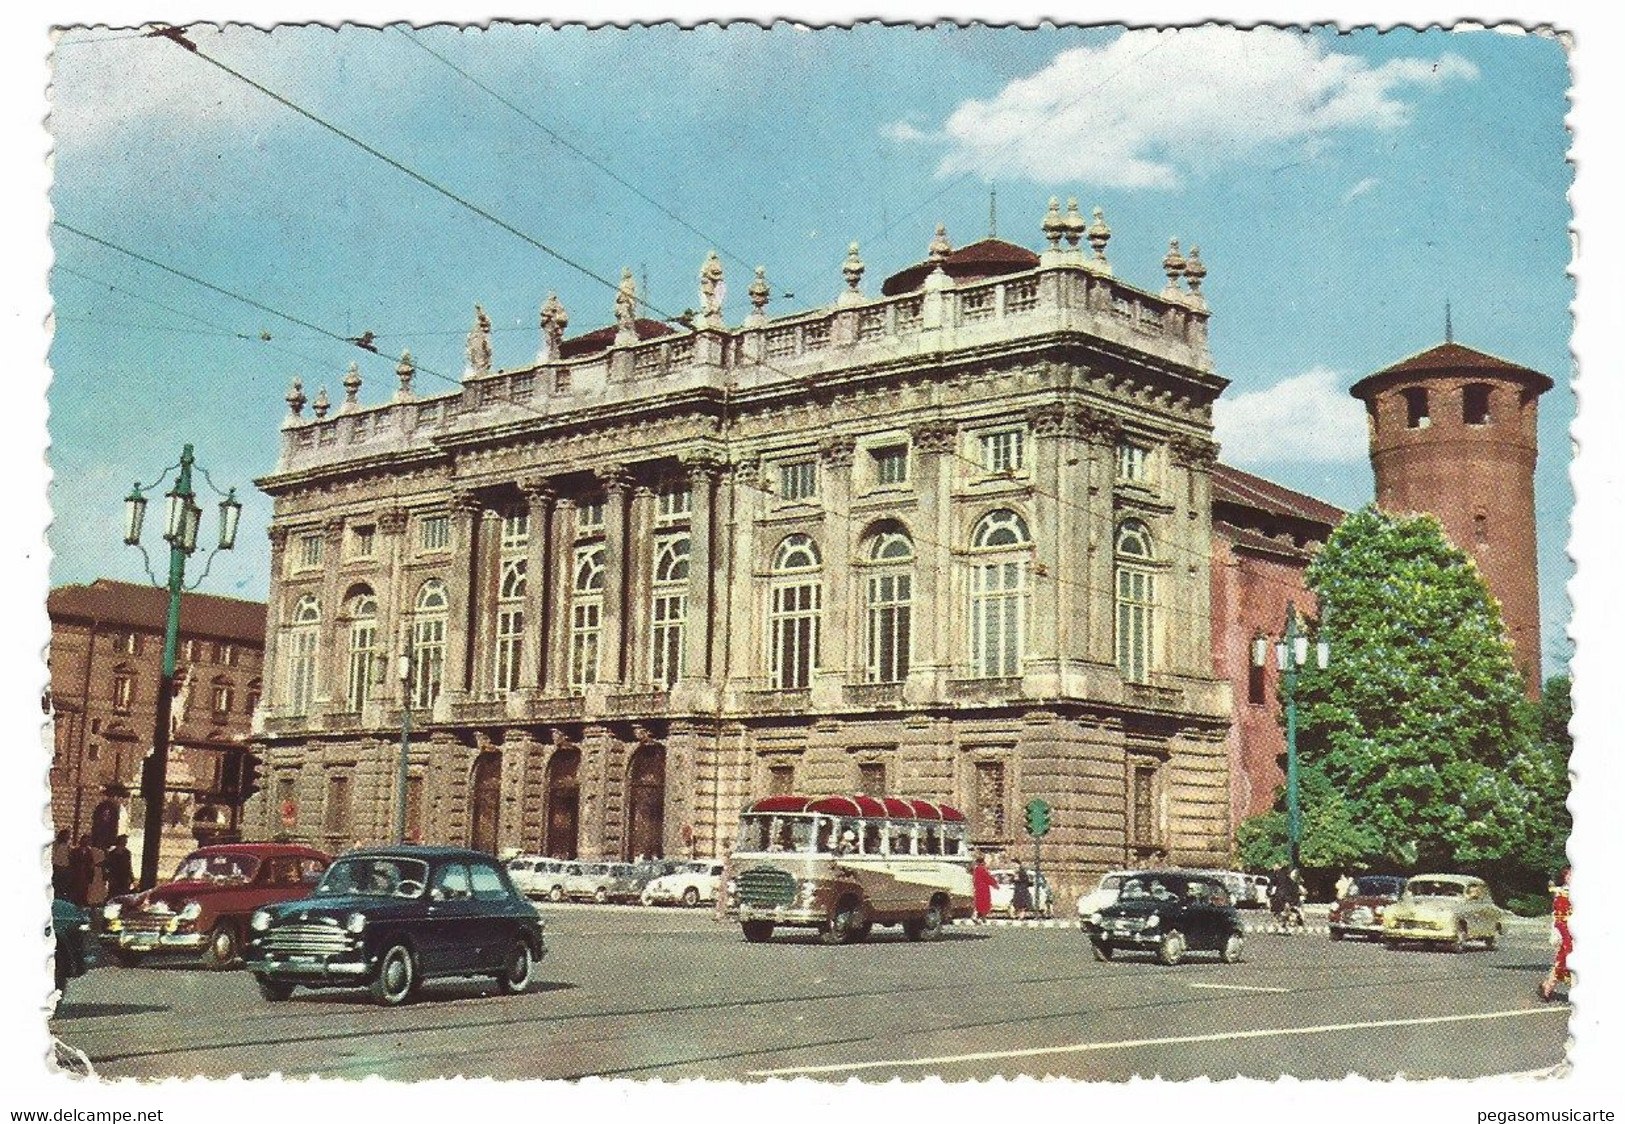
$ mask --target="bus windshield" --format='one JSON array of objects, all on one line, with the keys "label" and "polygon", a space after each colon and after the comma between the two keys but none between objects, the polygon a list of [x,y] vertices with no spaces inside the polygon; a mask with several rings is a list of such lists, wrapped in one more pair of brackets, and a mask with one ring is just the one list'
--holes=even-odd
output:
[{"label": "bus windshield", "polygon": [[737,849],[746,852],[811,852],[814,839],[814,817],[810,815],[773,815],[761,814],[742,817],[737,839]]}]

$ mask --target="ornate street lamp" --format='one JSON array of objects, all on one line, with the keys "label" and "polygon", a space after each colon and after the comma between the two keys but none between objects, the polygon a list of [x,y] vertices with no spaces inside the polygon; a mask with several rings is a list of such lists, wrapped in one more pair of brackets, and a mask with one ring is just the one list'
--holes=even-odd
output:
[{"label": "ornate street lamp", "polygon": [[[1283,637],[1273,645],[1278,670],[1282,673],[1286,707],[1287,776],[1288,829],[1292,868],[1299,868],[1302,835],[1297,748],[1296,688],[1298,671],[1308,663],[1311,644],[1310,635],[1300,632],[1296,606],[1288,605]],[[1255,667],[1263,667],[1267,661],[1270,643],[1267,637],[1257,636],[1252,643],[1252,662]],[[1323,670],[1329,665],[1330,649],[1327,641],[1319,640],[1314,645],[1315,659],[1317,667]]]},{"label": "ornate street lamp", "polygon": [[[199,584],[206,577],[216,552],[233,549],[241,510],[233,490],[221,494],[203,468],[197,466],[211,489],[224,496],[220,505],[220,530],[218,546],[210,552],[202,573],[191,587],[185,586],[185,560],[196,550],[202,510],[196,503],[193,487],[193,445],[185,444],[179,464],[165,470],[156,481],[144,487],[137,481],[125,501],[124,542],[141,550],[149,579],[169,593],[162,667],[158,691],[152,753],[143,761],[140,788],[145,807],[139,888],[146,889],[156,885],[171,732],[171,716],[182,592]],[[176,474],[173,486],[165,495],[166,503],[164,539],[170,552],[167,583],[160,583],[152,572],[145,548],[141,546],[141,533],[148,500],[145,495],[163,485],[173,470]]]}]

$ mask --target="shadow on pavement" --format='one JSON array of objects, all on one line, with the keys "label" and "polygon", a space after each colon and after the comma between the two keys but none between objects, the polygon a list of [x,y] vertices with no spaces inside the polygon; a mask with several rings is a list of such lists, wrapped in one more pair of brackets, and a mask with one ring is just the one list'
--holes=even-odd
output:
[{"label": "shadow on pavement", "polygon": [[56,1021],[78,1018],[104,1017],[168,1012],[173,1009],[166,1005],[130,1003],[79,1003],[69,1000],[60,1005],[51,1020]]}]

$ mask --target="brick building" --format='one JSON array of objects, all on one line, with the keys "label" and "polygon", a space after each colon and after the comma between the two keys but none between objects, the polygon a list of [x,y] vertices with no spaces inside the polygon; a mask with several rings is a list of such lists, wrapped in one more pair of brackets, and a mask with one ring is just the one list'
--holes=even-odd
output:
[{"label": "brick building", "polygon": [[1349,392],[1366,404],[1378,506],[1399,513],[1429,513],[1438,517],[1452,542],[1475,560],[1499,606],[1530,698],[1538,697],[1541,689],[1541,639],[1534,496],[1538,399],[1554,384],[1547,375],[1448,340],[1443,344],[1413,355],[1357,382]]},{"label": "brick building", "polygon": [[[1022,844],[1019,808],[1034,796],[1056,806],[1045,862],[1062,885],[1122,862],[1222,863],[1230,852],[1230,687],[1214,662],[1211,405],[1227,382],[1212,370],[1199,254],[1168,253],[1160,293],[1122,282],[1106,259],[1109,228],[1051,207],[1043,253],[991,238],[954,251],[940,231],[927,258],[865,295],[857,246],[842,267],[846,287],[831,307],[770,319],[760,271],[742,325],[724,325],[715,255],[701,272],[700,313],[688,331],[641,319],[629,271],[610,326],[569,339],[557,300],[543,305],[539,358],[494,370],[487,322],[478,314],[460,387],[424,396],[408,356],[388,402],[363,406],[353,368],[338,410],[294,384],[277,468],[259,483],[274,499],[268,664],[260,737],[270,783],[244,816],[250,830],[333,846],[389,836],[403,706],[412,711],[406,819],[417,837],[587,857],[722,851],[745,801],[770,790],[885,790],[966,807],[979,845],[1000,850]],[[392,665],[410,644],[410,677],[397,682]]]},{"label": "brick building", "polygon": [[[52,818],[55,828],[88,835],[102,848],[118,833],[129,833],[138,856],[143,812],[139,791],[140,763],[151,751],[168,607],[168,591],[144,585],[99,579],[88,585],[65,585],[48,593],[51,626],[49,703],[53,717],[54,751],[50,772]],[[182,599],[169,778],[172,820],[182,843],[189,838],[194,816],[213,805],[219,789],[218,767],[224,749],[247,738],[259,699],[266,615],[264,604],[189,592]]]}]

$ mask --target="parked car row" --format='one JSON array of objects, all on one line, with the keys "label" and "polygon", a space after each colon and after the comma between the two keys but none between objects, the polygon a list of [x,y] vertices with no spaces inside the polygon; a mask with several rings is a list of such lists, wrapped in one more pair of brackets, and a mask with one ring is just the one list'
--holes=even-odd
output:
[{"label": "parked car row", "polygon": [[603,903],[681,904],[691,906],[715,901],[724,864],[719,860],[644,860],[636,863],[563,860],[533,855],[522,855],[507,861],[508,874],[523,895],[557,902],[572,901]]}]

